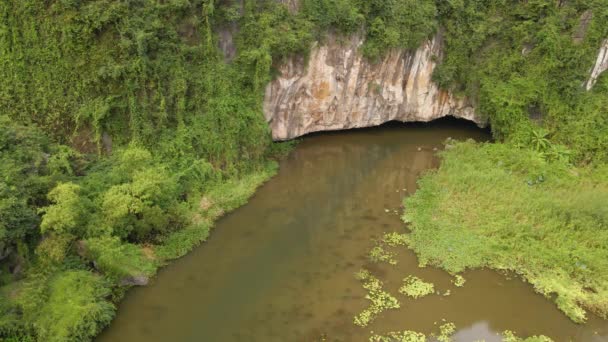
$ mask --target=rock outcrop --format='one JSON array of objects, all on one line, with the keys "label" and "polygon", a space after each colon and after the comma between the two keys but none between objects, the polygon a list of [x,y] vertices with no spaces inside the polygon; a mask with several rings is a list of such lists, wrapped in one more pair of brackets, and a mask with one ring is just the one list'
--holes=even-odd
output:
[{"label": "rock outcrop", "polygon": [[608,39],[605,39],[603,42],[597,57],[596,62],[592,70],[589,78],[585,85],[586,90],[591,90],[595,84],[598,78],[604,71],[608,70]]},{"label": "rock outcrop", "polygon": [[264,105],[265,116],[272,130],[273,140],[288,140],[312,132],[375,126],[393,120],[405,122],[422,121],[426,122],[445,116],[453,116],[473,121],[482,126],[486,123],[476,112],[471,101],[440,89],[432,82],[431,77],[442,52],[442,38],[438,33],[434,38],[425,42],[417,51],[391,50],[379,63],[371,63],[358,52],[363,39],[355,35],[345,40],[330,35],[325,43],[313,46],[308,63],[301,58],[293,58],[279,67],[281,75],[267,86]]}]

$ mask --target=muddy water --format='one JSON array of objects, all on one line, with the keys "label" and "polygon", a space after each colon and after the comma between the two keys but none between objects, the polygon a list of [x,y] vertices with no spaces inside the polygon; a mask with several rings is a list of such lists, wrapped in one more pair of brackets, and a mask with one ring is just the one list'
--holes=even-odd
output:
[{"label": "muddy water", "polygon": [[[132,289],[120,305],[116,319],[98,341],[367,341],[371,331],[378,333],[406,329],[429,333],[436,331],[443,319],[454,322],[459,330],[454,337],[456,341],[501,340],[497,334],[509,328],[521,335],[544,334],[558,341],[608,341],[608,323],[592,317],[586,325],[572,324],[552,303],[533,292],[531,286],[491,271],[478,270],[465,273],[466,283],[462,289],[454,287],[448,274],[438,269],[418,267],[415,255],[404,248],[399,252],[397,266],[370,264],[366,256],[374,241],[385,232],[404,230],[398,215],[403,197],[413,192],[419,175],[439,163],[433,155],[447,137],[485,140],[488,134],[462,122],[443,121],[428,125],[391,125],[373,129],[308,136],[281,165],[279,174],[260,189],[248,204],[223,218],[217,224],[209,241],[188,255],[160,271],[152,286]],[[386,311],[365,329],[353,325],[353,317],[368,305],[364,290],[352,274],[366,266],[385,283],[385,289],[401,300],[401,309]],[[431,295],[417,300],[406,299],[397,292],[402,279],[411,273],[434,283],[441,292],[452,291],[450,296]]]}]

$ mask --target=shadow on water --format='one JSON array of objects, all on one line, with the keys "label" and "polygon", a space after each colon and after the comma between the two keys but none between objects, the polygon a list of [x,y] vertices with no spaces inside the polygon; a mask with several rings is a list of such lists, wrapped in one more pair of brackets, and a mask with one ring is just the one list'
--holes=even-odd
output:
[{"label": "shadow on water", "polygon": [[[608,339],[608,323],[592,317],[587,325],[577,325],[568,320],[551,302],[533,292],[531,286],[491,271],[478,270],[465,273],[466,286],[455,289],[448,274],[435,268],[418,268],[416,256],[405,248],[398,256],[397,272],[388,265],[368,265],[366,256],[374,241],[385,232],[404,230],[400,217],[402,198],[416,190],[416,181],[423,172],[439,166],[435,155],[446,138],[488,140],[489,133],[468,123],[454,120],[444,120],[427,124],[388,124],[378,128],[307,135],[293,152],[282,162],[279,174],[259,189],[249,203],[218,221],[209,241],[185,257],[162,269],[151,286],[132,289],[120,305],[116,319],[97,341],[314,341],[325,335],[327,341],[367,341],[372,330],[378,333],[406,329],[429,333],[437,330],[437,323],[444,319],[455,323],[459,329],[455,336],[456,341],[499,340],[497,333],[510,328],[521,335],[544,334],[557,340],[600,341]],[[433,282],[441,292],[451,288],[451,296],[432,295],[415,301],[398,296],[402,304],[401,309],[384,312],[371,326],[362,329],[353,324],[353,317],[367,306],[364,290],[352,274],[363,266],[373,267],[373,272],[383,280],[388,291],[395,295],[403,277],[414,274]]]}]

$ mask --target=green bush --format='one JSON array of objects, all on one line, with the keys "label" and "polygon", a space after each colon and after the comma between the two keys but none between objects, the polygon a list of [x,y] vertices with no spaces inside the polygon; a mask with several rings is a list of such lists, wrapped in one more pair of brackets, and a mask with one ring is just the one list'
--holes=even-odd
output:
[{"label": "green bush", "polygon": [[[523,144],[530,142],[528,134],[541,128],[546,130],[547,137],[553,144],[563,146],[570,151],[569,157],[576,162],[588,163],[608,161],[606,153],[608,124],[605,113],[608,109],[608,94],[601,84],[591,92],[586,92],[582,85],[589,76],[589,71],[595,61],[601,41],[608,36],[608,27],[604,24],[608,18],[608,7],[605,0],[557,2],[546,0],[515,2],[496,0],[437,1],[439,25],[444,28],[443,33],[446,48],[432,78],[442,87],[470,97],[477,103],[478,112],[487,116],[496,138]],[[581,16],[586,11],[592,12],[592,18],[586,30],[581,29]],[[579,35],[583,33],[579,40],[572,38]]]},{"label": "green bush", "polygon": [[78,341],[89,340],[99,332],[114,316],[114,306],[106,300],[110,293],[108,285],[102,278],[87,271],[74,270],[62,272],[55,275],[50,279],[47,290],[48,294],[45,301],[40,304],[36,311],[27,313],[34,316],[34,327],[39,341]]},{"label": "green bush", "polygon": [[92,238],[85,241],[84,246],[87,256],[90,260],[95,261],[96,267],[108,277],[115,281],[119,281],[129,277],[143,276],[148,277],[154,274],[156,270],[155,261],[147,257],[139,246],[122,242],[118,237],[101,237],[99,238]]},{"label": "green bush", "polygon": [[41,232],[52,231],[62,234],[83,234],[77,230],[82,228],[86,221],[87,209],[86,203],[87,199],[80,196],[80,186],[73,183],[60,183],[48,193],[48,198],[52,204],[40,210],[44,213],[40,226]]}]

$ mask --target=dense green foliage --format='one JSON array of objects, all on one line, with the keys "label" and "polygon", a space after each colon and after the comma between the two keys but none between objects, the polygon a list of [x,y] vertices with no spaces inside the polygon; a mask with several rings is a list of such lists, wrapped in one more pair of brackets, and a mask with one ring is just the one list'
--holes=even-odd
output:
[{"label": "dense green foliage", "polygon": [[[269,132],[261,111],[262,88],[270,78],[272,61],[293,52],[304,52],[312,40],[308,25],[272,1],[248,1],[244,12],[235,16],[229,3],[219,6],[212,1],[5,1],[0,4],[0,206],[0,287],[0,337],[51,341],[88,340],[102,329],[113,316],[114,304],[124,292],[123,286],[152,277],[158,266],[182,255],[206,238],[216,217],[244,203],[256,186],[272,175],[276,167],[269,159],[282,150],[271,147]],[[236,40],[239,52],[232,64],[226,64],[219,50],[213,29],[236,22],[243,27]],[[63,296],[77,295],[69,302]]]},{"label": "dense green foliage", "polygon": [[302,12],[321,29],[336,28],[343,33],[353,33],[365,28],[365,41],[361,52],[366,56],[373,59],[379,59],[389,48],[401,48],[416,49],[422,41],[430,36],[437,28],[436,5],[434,0],[402,0],[398,1],[372,0],[304,0],[302,4]]},{"label": "dense green foliage", "polygon": [[74,153],[67,147],[51,143],[40,129],[13,124],[9,117],[2,115],[0,119],[0,173],[2,177],[0,181],[0,260],[7,258],[8,262],[0,263],[0,286],[10,280],[7,276],[14,267],[27,262],[30,248],[36,244],[39,236],[39,226],[40,219],[37,212],[38,208],[46,202],[46,195],[55,183],[76,172],[78,167],[77,163],[71,164],[70,159]]},{"label": "dense green foliage", "polygon": [[[538,187],[549,187],[536,203],[541,209],[550,196],[582,188],[576,205],[553,202],[553,229],[572,228],[573,245],[589,243],[586,229],[601,220],[602,191],[590,191],[590,184],[600,184],[598,173],[582,169],[580,177],[567,177],[568,162],[599,165],[608,161],[608,77],[602,76],[591,93],[581,88],[602,38],[608,36],[608,5],[605,0],[555,2],[551,0],[510,1],[500,0],[302,0],[296,13],[274,0],[217,1],[213,0],[4,0],[0,4],[0,337],[18,340],[88,340],[110,321],[116,302],[133,279],[148,279],[161,264],[183,255],[207,237],[215,219],[245,202],[256,186],[272,175],[277,167],[269,161],[286,149],[272,145],[262,113],[263,88],[273,75],[276,63],[293,54],[306,55],[312,44],[331,29],[339,34],[360,34],[366,38],[360,52],[374,62],[391,48],[413,49],[437,32],[444,38],[445,49],[434,77],[439,86],[470,96],[489,119],[496,137],[521,147],[530,146],[535,152],[524,150],[515,172],[503,175],[520,203]],[[560,307],[580,319],[577,303],[604,314],[607,305],[597,278],[586,277],[571,265],[560,293],[553,284],[555,273],[524,275],[544,292],[559,292]],[[228,63],[217,47],[217,32],[235,27],[236,56]],[[593,247],[579,256],[585,268],[600,267]],[[523,174],[536,167],[530,188],[515,188]],[[594,13],[588,27],[580,28],[580,16],[589,9]],[[420,197],[442,178],[433,175],[423,185]],[[382,309],[389,298],[372,299],[372,309]],[[460,260],[451,269],[481,265]],[[487,159],[508,154],[497,146]],[[565,256],[556,254],[547,263],[561,261]],[[65,293],[75,293],[73,301],[65,301]],[[468,150],[459,146],[465,159]],[[429,222],[415,222],[420,228]]]},{"label": "dense green foliage", "polygon": [[468,142],[452,145],[450,150],[442,154],[443,160],[440,169],[427,175],[420,180],[420,188],[413,196],[405,200],[405,217],[411,230],[408,245],[416,251],[422,264],[433,264],[455,273],[468,268],[485,267],[516,272],[533,285],[537,291],[555,300],[560,309],[577,322],[585,321],[584,307],[603,317],[608,317],[608,252],[605,247],[608,243],[608,211],[605,205],[608,201],[608,170],[605,166],[600,168],[576,168],[560,160],[549,161],[542,153],[505,144],[478,144]]},{"label": "dense green foliage", "polygon": [[589,1],[443,1],[437,3],[438,17],[445,43],[444,55],[432,78],[441,86],[474,99],[479,112],[487,115],[495,138],[507,143],[481,146],[461,144],[445,154],[440,170],[422,179],[417,194],[406,201],[406,220],[413,222],[410,245],[419,255],[423,263],[430,262],[455,273],[469,267],[489,267],[517,272],[534,285],[538,291],[548,296],[555,294],[558,306],[575,321],[584,321],[586,308],[604,317],[608,315],[608,290],[605,286],[608,267],[604,246],[608,237],[604,234],[607,216],[602,204],[608,202],[608,177],[604,166],[608,160],[608,77],[602,76],[592,91],[586,91],[583,85],[594,62],[600,42],[608,36],[608,4],[605,0]]},{"label": "dense green foliage", "polygon": [[[608,4],[607,0],[581,1],[556,1],[550,0],[516,1],[490,0],[486,1],[443,1],[437,4],[441,26],[445,28],[445,56],[433,76],[439,85],[472,97],[478,102],[478,111],[488,116],[495,137],[510,140],[520,144],[526,144],[538,125],[544,127],[549,138],[568,147],[574,159],[578,161],[608,161],[608,122],[605,114],[608,109],[608,100],[605,76],[592,92],[586,92],[582,85],[585,81],[594,62],[601,40],[608,36]],[[586,11],[592,12],[592,19],[585,25],[581,19]]]},{"label": "dense green foliage", "polygon": [[[123,292],[121,285],[128,284],[135,279],[146,279],[154,274],[158,266],[183,255],[207,237],[214,220],[223,213],[240,205],[251,195],[256,186],[272,175],[276,168],[273,162],[261,164],[254,171],[229,178],[210,164],[203,163],[182,169],[153,156],[148,150],[134,145],[114,151],[113,156],[89,162],[67,147],[49,143],[41,131],[5,120],[6,126],[2,127],[3,136],[22,139],[24,143],[5,145],[2,156],[7,173],[1,184],[8,194],[2,197],[2,252],[5,256],[2,265],[2,285],[7,284],[0,294],[3,303],[0,307],[0,336],[53,341],[86,340],[98,333],[112,319],[115,308],[111,301],[118,300]],[[84,165],[83,171],[73,171],[76,165]],[[61,296],[75,296],[69,302]],[[200,200],[204,194],[205,206]]]},{"label": "dense green foliage", "polygon": [[[103,278],[84,270],[70,270],[57,273],[46,279],[45,287],[41,290],[26,289],[26,294],[22,299],[29,299],[24,305],[24,319],[28,321],[35,321],[34,330],[38,339],[42,341],[80,341],[85,340],[97,333],[100,329],[110,322],[114,315],[114,306],[105,299],[111,293]],[[33,302],[27,295],[37,295],[42,299],[35,308],[31,306]],[[34,294],[29,291],[38,292]]]}]

